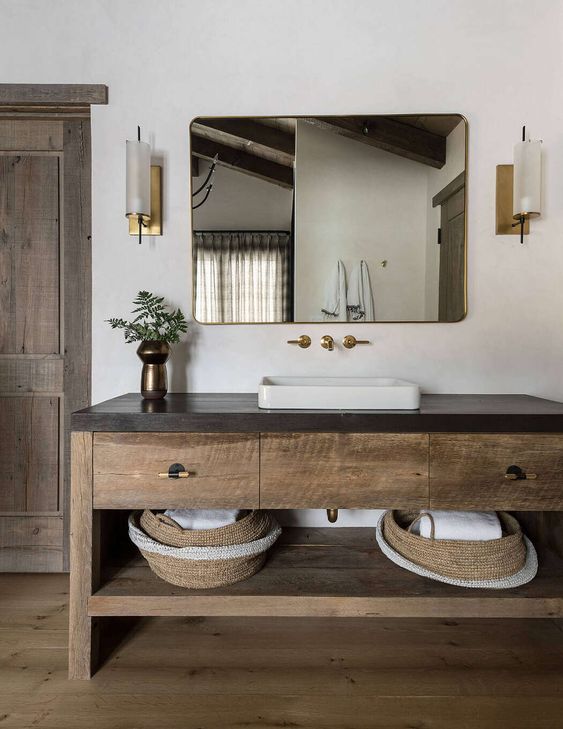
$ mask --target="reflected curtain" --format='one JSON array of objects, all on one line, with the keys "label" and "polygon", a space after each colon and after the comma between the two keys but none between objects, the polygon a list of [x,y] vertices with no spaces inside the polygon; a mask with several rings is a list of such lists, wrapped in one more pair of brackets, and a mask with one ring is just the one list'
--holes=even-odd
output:
[{"label": "reflected curtain", "polygon": [[264,232],[222,231],[200,232],[195,231],[193,241],[194,263],[196,273],[195,284],[195,316],[201,322],[281,322],[289,320],[290,288],[289,274],[290,234],[283,232]]}]

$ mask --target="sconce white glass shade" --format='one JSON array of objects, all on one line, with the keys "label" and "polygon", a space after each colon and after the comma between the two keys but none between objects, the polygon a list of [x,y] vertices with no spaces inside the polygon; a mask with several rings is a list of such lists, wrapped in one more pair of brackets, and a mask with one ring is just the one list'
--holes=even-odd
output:
[{"label": "sconce white glass shade", "polygon": [[514,174],[513,197],[513,215],[515,219],[524,215],[529,217],[534,216],[539,216],[541,212],[541,141],[523,141],[514,146]]},{"label": "sconce white glass shade", "polygon": [[150,184],[151,168],[151,148],[147,142],[126,140],[126,216],[142,217],[146,220],[150,220],[151,210]]}]

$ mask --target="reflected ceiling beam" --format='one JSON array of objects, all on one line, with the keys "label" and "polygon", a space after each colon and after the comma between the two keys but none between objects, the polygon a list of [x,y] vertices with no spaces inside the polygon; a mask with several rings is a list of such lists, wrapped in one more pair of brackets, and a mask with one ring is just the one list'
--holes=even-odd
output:
[{"label": "reflected ceiling beam", "polygon": [[192,133],[212,139],[224,144],[242,149],[247,152],[287,166],[292,166],[295,156],[295,136],[274,127],[262,124],[252,119],[232,118],[217,118],[213,119],[200,119],[192,124]]},{"label": "reflected ceiling beam", "polygon": [[260,124],[272,127],[288,133],[292,136],[295,136],[297,117],[259,117]]},{"label": "reflected ceiling beam", "polygon": [[288,189],[293,189],[293,168],[278,164],[264,158],[255,156],[244,151],[192,134],[191,139],[191,150],[193,156],[210,160],[219,155],[217,164],[266,181]]},{"label": "reflected ceiling beam", "polygon": [[439,169],[444,166],[446,159],[446,138],[419,128],[382,116],[364,118],[356,116],[354,117],[307,117],[302,120],[316,127],[354,140],[420,163]]}]

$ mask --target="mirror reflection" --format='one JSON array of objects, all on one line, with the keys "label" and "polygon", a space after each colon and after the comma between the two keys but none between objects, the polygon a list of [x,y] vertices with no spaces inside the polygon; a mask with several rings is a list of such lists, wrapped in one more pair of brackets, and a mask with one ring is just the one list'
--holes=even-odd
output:
[{"label": "mirror reflection", "polygon": [[195,318],[202,323],[357,322],[454,322],[464,318],[466,307],[466,237],[465,233],[467,132],[465,119],[458,114],[388,116],[197,118],[191,124],[192,210]]}]

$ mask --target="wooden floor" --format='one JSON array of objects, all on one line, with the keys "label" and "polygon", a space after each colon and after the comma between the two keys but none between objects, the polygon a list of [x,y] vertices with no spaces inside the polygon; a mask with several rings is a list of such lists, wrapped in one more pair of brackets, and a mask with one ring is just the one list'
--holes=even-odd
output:
[{"label": "wooden floor", "polygon": [[145,618],[137,621],[91,681],[69,682],[66,678],[67,662],[68,578],[60,575],[0,575],[0,728],[101,729],[189,728],[216,729],[264,727],[374,729],[563,729],[563,624],[555,619],[509,620],[242,618]]}]

